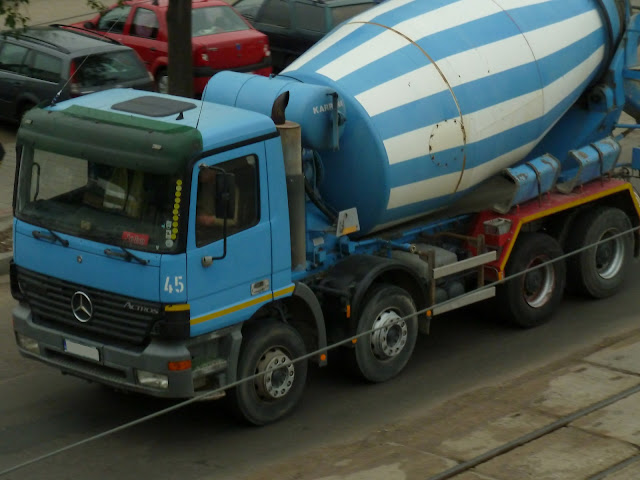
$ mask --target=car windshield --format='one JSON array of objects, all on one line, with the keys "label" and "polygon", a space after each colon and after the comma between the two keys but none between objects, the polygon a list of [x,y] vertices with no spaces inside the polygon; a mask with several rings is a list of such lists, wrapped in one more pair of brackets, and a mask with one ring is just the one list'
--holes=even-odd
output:
[{"label": "car windshield", "polygon": [[86,57],[79,57],[74,59],[74,69],[75,67],[74,81],[81,87],[88,87],[115,84],[147,77],[147,72],[145,67],[136,55],[135,51],[125,51],[123,50],[91,55]]},{"label": "car windshield", "polygon": [[195,37],[219,33],[239,31],[251,29],[246,22],[231,8],[227,6],[216,6],[214,7],[194,8],[192,11],[192,36]]},{"label": "car windshield", "polygon": [[20,166],[16,210],[16,216],[20,219],[52,230],[108,244],[155,253],[176,252],[179,224],[179,207],[182,190],[182,179],[174,175],[161,175],[104,164],[89,162],[82,159],[36,149],[24,146]]}]

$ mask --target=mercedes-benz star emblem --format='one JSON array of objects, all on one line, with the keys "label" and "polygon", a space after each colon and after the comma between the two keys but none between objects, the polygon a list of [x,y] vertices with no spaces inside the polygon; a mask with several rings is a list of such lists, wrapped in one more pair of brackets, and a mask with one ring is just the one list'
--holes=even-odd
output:
[{"label": "mercedes-benz star emblem", "polygon": [[88,322],[92,317],[93,313],[93,305],[89,297],[86,293],[80,291],[76,291],[72,297],[71,301],[71,305],[72,311],[76,319],[81,322],[84,323]]}]

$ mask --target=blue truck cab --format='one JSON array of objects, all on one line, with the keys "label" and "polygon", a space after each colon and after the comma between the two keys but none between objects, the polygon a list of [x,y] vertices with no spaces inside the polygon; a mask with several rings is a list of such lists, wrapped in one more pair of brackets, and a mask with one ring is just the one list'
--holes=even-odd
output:
[{"label": "blue truck cab", "polygon": [[275,298],[293,296],[287,195],[280,137],[272,121],[259,113],[198,101],[188,101],[126,89],[83,97],[51,108],[31,111],[19,131],[19,159],[15,205],[15,245],[12,284],[16,296],[27,301],[14,312],[15,330],[22,353],[38,358],[66,372],[120,388],[168,397],[188,397],[235,380],[242,322]]}]

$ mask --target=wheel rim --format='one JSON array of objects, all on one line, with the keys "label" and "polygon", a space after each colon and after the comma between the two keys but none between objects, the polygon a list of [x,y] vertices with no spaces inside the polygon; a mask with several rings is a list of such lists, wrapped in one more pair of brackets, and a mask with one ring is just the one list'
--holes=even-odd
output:
[{"label": "wheel rim", "polygon": [[[526,303],[533,308],[539,308],[547,303],[553,294],[555,286],[555,274],[553,266],[550,264],[545,266],[537,268],[525,274],[523,280],[523,293]],[[547,257],[539,256],[532,260],[527,267],[527,269],[533,268],[549,260]]]},{"label": "wheel rim", "polygon": [[168,76],[164,74],[163,74],[158,77],[157,82],[157,88],[159,93],[167,94],[168,92]]},{"label": "wheel rim", "polygon": [[259,375],[254,380],[257,393],[264,400],[271,401],[283,397],[290,391],[293,386],[295,377],[295,369],[291,361],[289,354],[283,349],[279,347],[274,347],[263,354],[256,367],[255,374]]},{"label": "wheel rim", "polygon": [[378,315],[372,327],[374,330],[371,336],[371,347],[374,354],[377,358],[385,360],[397,356],[403,349],[407,343],[408,335],[408,328],[406,323],[394,310],[385,311]]},{"label": "wheel rim", "polygon": [[[622,267],[624,256],[624,243],[622,237],[618,237],[596,246],[595,259],[596,269],[600,277],[604,279],[610,279],[616,276]],[[600,241],[610,238],[619,232],[615,229],[609,229],[600,237]]]}]

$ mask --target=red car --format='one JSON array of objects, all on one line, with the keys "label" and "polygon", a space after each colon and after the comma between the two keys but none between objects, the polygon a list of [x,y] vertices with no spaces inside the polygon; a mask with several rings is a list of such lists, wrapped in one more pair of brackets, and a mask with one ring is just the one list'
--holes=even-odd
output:
[{"label": "red car", "polygon": [[[267,76],[272,73],[270,48],[267,36],[253,28],[254,27],[225,2],[220,0],[192,0],[192,40],[194,71],[194,94],[201,95],[207,82],[211,76],[222,70],[230,70],[254,73]],[[156,87],[159,92],[166,93],[168,89],[168,33],[166,17],[169,0],[124,1],[122,6],[115,5],[91,21],[75,24],[86,29],[97,31],[134,49],[143,60],[155,80]]]}]

